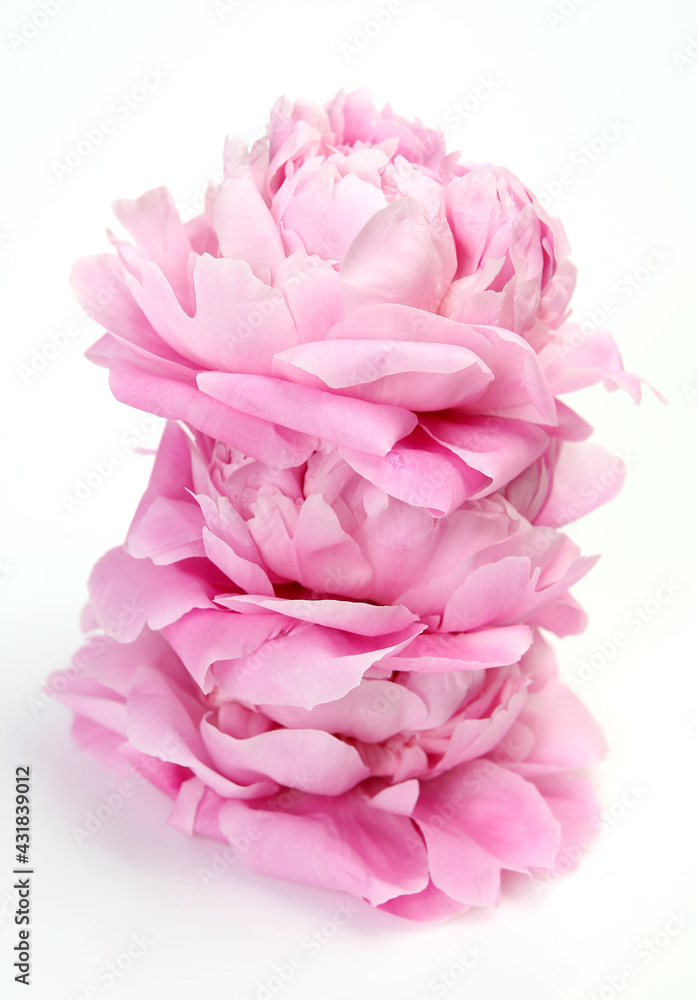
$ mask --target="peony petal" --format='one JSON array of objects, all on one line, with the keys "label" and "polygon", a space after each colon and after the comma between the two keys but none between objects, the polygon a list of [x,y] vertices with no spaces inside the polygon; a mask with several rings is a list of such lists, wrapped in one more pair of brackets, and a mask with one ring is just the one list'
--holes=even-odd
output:
[{"label": "peony petal", "polygon": [[424,673],[436,673],[455,670],[476,670],[516,663],[532,644],[532,631],[527,625],[491,628],[476,632],[461,632],[425,633],[416,637],[408,647],[388,662],[394,670]]},{"label": "peony petal", "polygon": [[420,424],[432,438],[459,456],[468,467],[477,471],[491,481],[474,498],[484,496],[501,488],[525,469],[543,453],[549,441],[548,435],[539,427],[522,421],[480,416],[462,417],[455,414],[446,414],[439,416],[425,414],[420,417]]},{"label": "peony petal", "polygon": [[285,257],[282,242],[273,218],[248,172],[244,172],[236,176],[227,178],[218,188],[213,206],[213,222],[220,244],[223,257],[246,261],[257,278],[269,268],[273,277]]},{"label": "peony petal", "polygon": [[503,868],[524,872],[532,867],[551,867],[559,845],[560,828],[535,786],[490,760],[466,763],[430,781],[421,783],[421,791],[414,815],[427,844],[431,877],[435,885],[451,897],[467,905],[497,905],[500,893],[500,873]]},{"label": "peony petal", "polygon": [[213,680],[209,675],[209,669],[216,661],[244,657],[255,651],[266,641],[273,638],[282,630],[283,619],[273,614],[243,615],[217,610],[192,610],[164,628],[163,633],[201,689],[208,694],[213,685]]},{"label": "peony petal", "polygon": [[329,439],[350,448],[356,448],[378,455],[385,455],[399,439],[410,433],[416,425],[417,418],[407,410],[396,406],[375,404],[340,396],[327,392],[260,375],[241,375],[216,372],[203,372],[197,378],[199,388],[208,395],[251,416],[289,427],[296,431]]},{"label": "peony petal", "polygon": [[195,311],[191,316],[183,310],[160,269],[145,259],[140,262],[140,281],[127,274],[126,283],[136,301],[155,330],[172,348],[202,367],[245,372],[268,372],[274,354],[298,343],[295,327],[281,292],[270,287],[255,277],[246,261],[215,257],[205,254],[195,259],[192,277],[194,287]]},{"label": "peony petal", "polygon": [[337,700],[359,685],[364,674],[374,663],[404,647],[424,627],[416,623],[400,631],[380,636],[363,636],[317,625],[298,623],[288,632],[268,641],[250,656],[222,662],[214,668],[216,683],[225,695],[252,704],[295,706],[310,709],[319,704]]},{"label": "peony petal", "polygon": [[469,497],[489,485],[489,479],[475,470],[470,469],[451,452],[434,441],[418,427],[411,436],[400,441],[383,457],[344,447],[339,448],[342,457],[357,473],[390,495],[411,505],[423,507],[435,517],[443,517],[457,508]]},{"label": "peony petal", "polygon": [[448,599],[443,616],[442,628],[443,632],[468,631],[492,623],[505,623],[505,619],[513,618],[520,620],[522,616],[521,610],[531,588],[531,563],[527,557],[508,556],[493,563],[489,563],[474,569]]},{"label": "peony petal", "polygon": [[424,922],[429,921],[445,921],[457,915],[468,912],[471,908],[463,905],[450,897],[439,889],[429,880],[428,886],[422,892],[398,896],[380,905],[380,909],[403,918]]},{"label": "peony petal", "polygon": [[607,747],[600,727],[580,700],[568,687],[553,677],[540,691],[531,694],[518,720],[532,731],[535,741],[531,750],[524,760],[510,764],[511,768],[526,777],[547,774],[587,766],[599,762],[607,754]]},{"label": "peony petal", "polygon": [[344,395],[380,403],[392,403],[413,410],[438,410],[474,402],[493,378],[491,371],[478,356],[466,348],[448,344],[407,343],[388,340],[333,340],[300,345],[277,354],[274,360],[274,371],[291,380],[320,388],[327,387],[338,390]]},{"label": "peony petal", "polygon": [[168,566],[157,566],[147,559],[134,559],[121,547],[110,550],[94,567],[89,580],[90,597],[97,620],[106,633],[120,642],[129,642],[136,638],[146,623],[153,629],[162,628],[194,608],[214,608],[212,597],[220,591],[220,581],[216,581],[206,560],[191,559]]},{"label": "peony petal", "polygon": [[129,554],[138,559],[149,558],[158,565],[168,564],[189,557],[206,555],[201,539],[203,520],[200,511],[195,504],[185,501],[172,500],[164,497],[156,497],[139,519],[138,527],[130,529],[124,547]]},{"label": "peony petal", "polygon": [[347,601],[326,599],[310,600],[292,600],[254,595],[242,594],[218,598],[217,602],[236,611],[256,614],[271,611],[299,620],[367,636],[378,636],[408,627],[417,621],[417,616],[401,605],[383,606]]},{"label": "peony petal", "polygon": [[334,268],[320,257],[309,255],[299,249],[281,263],[276,276],[276,285],[284,295],[295,325],[299,342],[321,341],[329,329],[343,318],[343,307],[340,294],[340,275]]},{"label": "peony petal", "polygon": [[358,234],[345,254],[341,269],[342,297],[347,310],[379,302],[394,302],[414,306],[435,313],[455,271],[456,259],[453,237],[444,219],[430,223],[421,205],[412,198],[400,198],[374,214]]},{"label": "peony petal", "polygon": [[586,442],[565,442],[561,443],[555,459],[551,490],[542,508],[535,518],[534,524],[562,527],[571,521],[583,516],[616,496],[620,491],[625,481],[626,467],[622,459],[598,445]]},{"label": "peony petal", "polygon": [[258,781],[234,782],[224,776],[212,766],[212,762],[198,729],[199,718],[204,710],[203,705],[190,699],[157,672],[141,666],[134,677],[127,708],[127,734],[132,746],[146,754],[188,767],[209,787],[223,797],[254,798],[272,793],[279,787],[271,779],[263,778]]},{"label": "peony petal", "polygon": [[406,816],[411,815],[416,805],[419,795],[420,788],[419,783],[415,778],[404,782],[387,786],[367,801],[371,807],[380,809],[388,812]]},{"label": "peony petal", "polygon": [[201,736],[216,768],[231,780],[242,783],[270,778],[280,785],[319,795],[341,795],[370,774],[355,748],[329,734],[318,729],[275,729],[244,739],[237,739],[222,732],[213,725],[208,717],[201,723]]},{"label": "peony petal", "polygon": [[529,343],[511,331],[490,325],[471,325],[400,303],[379,302],[367,306],[356,308],[327,332],[326,340],[359,340],[457,346],[470,351],[480,358],[493,374],[483,393],[474,399],[471,408],[476,412],[552,425],[556,422],[555,403],[539,359]]},{"label": "peony petal", "polygon": [[269,875],[336,890],[347,891],[376,905],[404,892],[417,892],[426,887],[428,879],[425,849],[404,846],[414,827],[409,819],[371,809],[356,792],[337,797],[300,796],[283,809],[256,807],[239,802],[227,802],[220,811],[220,827],[232,844],[254,828],[245,856],[253,870]]},{"label": "peony petal", "polygon": [[142,258],[152,261],[162,272],[183,307],[188,309],[190,301],[190,290],[188,272],[188,261],[192,246],[185,227],[181,220],[172,195],[165,187],[158,187],[133,200],[122,199],[115,201],[112,207],[115,215],[133,238]]},{"label": "peony petal", "polygon": [[309,710],[296,707],[266,705],[261,706],[266,714],[275,721],[290,729],[316,728],[369,743],[376,743],[387,739],[403,730],[420,727],[427,717],[427,710],[419,696],[400,685],[388,680],[375,680],[364,678],[359,685],[351,690],[339,700],[323,703]]},{"label": "peony petal", "polygon": [[243,413],[199,391],[194,385],[178,380],[167,378],[127,363],[119,362],[111,366],[110,385],[116,398],[130,405],[167,418],[184,420],[205,433],[247,453],[271,466],[285,468],[299,465],[308,458],[316,444],[316,439]]}]

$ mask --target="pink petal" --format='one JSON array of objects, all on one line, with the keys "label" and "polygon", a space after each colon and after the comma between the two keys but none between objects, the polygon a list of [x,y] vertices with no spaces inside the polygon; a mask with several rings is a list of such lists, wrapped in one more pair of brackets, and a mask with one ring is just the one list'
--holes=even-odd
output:
[{"label": "pink petal", "polygon": [[274,370],[285,377],[305,384],[336,389],[347,395],[380,403],[392,403],[414,410],[439,410],[465,403],[474,403],[493,376],[484,362],[468,349],[448,344],[407,343],[383,340],[333,340],[304,344],[279,353],[274,360]]},{"label": "pink petal", "polygon": [[247,656],[255,651],[268,639],[275,637],[283,627],[283,619],[273,614],[242,615],[220,610],[202,610],[194,609],[163,629],[163,633],[201,689],[207,693],[212,689],[213,681],[209,674],[209,669],[215,662]]},{"label": "pink petal", "polygon": [[140,752],[190,768],[205,784],[224,797],[255,798],[274,792],[278,786],[267,777],[257,781],[234,782],[224,776],[214,766],[199,732],[198,723],[204,707],[188,697],[157,672],[142,666],[135,675],[128,702],[127,715],[127,728],[129,741]]},{"label": "pink petal", "polygon": [[576,772],[562,772],[538,777],[534,779],[536,786],[544,797],[549,808],[561,827],[561,843],[553,867],[556,872],[565,873],[575,868],[584,848],[584,838],[587,845],[598,830],[597,820],[600,814],[600,808],[591,783],[587,777]]},{"label": "pink petal", "polygon": [[493,326],[474,326],[403,304],[388,302],[377,302],[354,310],[327,332],[326,340],[359,340],[457,346],[475,353],[494,375],[481,394],[472,404],[475,411],[547,424],[556,423],[554,399],[546,381],[544,372],[535,352],[523,338],[508,330]]},{"label": "pink petal", "polygon": [[160,629],[194,608],[215,608],[211,599],[220,589],[220,584],[204,574],[211,569],[206,560],[192,559],[166,566],[157,566],[147,559],[134,559],[119,547],[112,550],[100,559],[92,571],[89,581],[90,597],[99,625],[119,642],[129,642],[135,638],[146,623],[153,629]]},{"label": "pink petal", "polygon": [[557,453],[551,490],[544,505],[535,518],[534,524],[562,527],[571,521],[583,516],[616,496],[624,484],[626,467],[622,459],[598,445],[586,442],[563,442]]},{"label": "pink petal", "polygon": [[281,263],[276,276],[276,287],[282,291],[295,324],[299,342],[318,341],[323,339],[330,328],[342,319],[344,310],[340,294],[340,275],[332,266],[317,256],[310,256],[298,249]]},{"label": "pink petal", "polygon": [[406,849],[405,842],[413,827],[409,819],[371,809],[356,792],[337,797],[301,796],[284,808],[271,809],[257,808],[238,802],[227,802],[220,812],[220,827],[231,843],[240,843],[243,836],[248,844],[244,857],[253,869],[264,874],[335,890],[346,891],[377,905],[403,892],[419,892],[428,882],[425,849]]},{"label": "pink petal", "polygon": [[[373,577],[373,570],[369,562],[365,559],[357,542],[344,532],[334,509],[319,493],[312,493],[301,506],[293,537],[298,569],[298,582],[318,593],[335,593],[350,598],[365,598],[369,592]],[[246,587],[246,591],[260,593],[258,589]]]},{"label": "pink petal", "polygon": [[435,312],[454,274],[456,263],[453,237],[444,219],[429,223],[423,207],[412,198],[399,198],[375,214],[357,235],[345,255],[341,269],[342,295],[347,310],[379,302],[397,302]]},{"label": "pink petal", "polygon": [[385,455],[399,439],[410,433],[416,425],[416,416],[407,410],[396,406],[375,404],[340,396],[262,375],[242,375],[213,372],[203,372],[197,378],[198,385],[204,393],[254,417],[289,427],[294,430],[335,441],[340,444],[379,455]]},{"label": "pink petal", "polygon": [[450,897],[439,889],[429,880],[428,886],[420,892],[398,896],[380,905],[380,909],[403,918],[417,921],[432,922],[445,921],[457,915],[468,912],[471,908],[463,905]]},{"label": "pink petal", "polygon": [[435,517],[441,517],[452,512],[470,496],[484,488],[489,480],[479,472],[470,469],[447,449],[438,444],[418,427],[409,437],[400,441],[383,457],[357,450],[341,447],[340,452],[345,461],[360,475],[390,495],[414,506],[424,507]]},{"label": "pink petal", "polygon": [[416,779],[412,779],[396,784],[387,786],[367,801],[370,806],[392,813],[408,816],[413,812],[419,796],[420,786]]},{"label": "pink petal", "polygon": [[350,601],[334,600],[297,600],[242,594],[217,598],[218,603],[237,611],[249,613],[262,613],[270,611],[303,621],[366,636],[379,636],[408,627],[417,621],[417,616],[401,605],[383,606]]},{"label": "pink petal", "polygon": [[141,517],[137,528],[130,528],[124,548],[129,554],[139,559],[147,557],[159,565],[175,562],[188,557],[205,555],[201,537],[203,520],[199,509],[191,502],[173,500],[163,497],[156,497]]},{"label": "pink petal", "polygon": [[192,274],[195,297],[195,314],[189,315],[182,309],[162,272],[153,264],[145,260],[140,262],[140,282],[129,275],[125,280],[134,298],[154,328],[170,346],[202,367],[248,372],[268,372],[274,354],[298,343],[295,327],[281,292],[268,286],[254,276],[250,267],[245,261],[213,257],[207,254],[196,258]]},{"label": "pink petal", "polygon": [[490,623],[501,622],[509,618],[521,618],[519,611],[527,597],[530,589],[531,569],[530,559],[524,557],[508,556],[494,563],[489,563],[474,569],[448,599],[443,616],[442,628],[444,632],[464,631],[479,628]]},{"label": "pink petal", "polygon": [[480,416],[461,417],[454,414],[439,416],[425,414],[420,417],[420,425],[438,442],[460,457],[467,466],[491,480],[473,499],[483,496],[500,489],[537,459],[544,452],[549,440],[548,435],[539,427],[522,421]]},{"label": "pink petal", "polygon": [[408,647],[388,662],[397,671],[416,671],[420,673],[436,673],[455,670],[475,670],[516,663],[532,643],[532,633],[527,624],[486,629],[478,632],[440,633],[425,633],[416,637]]},{"label": "pink petal", "polygon": [[256,277],[260,277],[269,268],[273,277],[285,257],[282,242],[273,218],[248,171],[227,179],[218,188],[213,207],[213,222],[223,257],[247,261]]},{"label": "pink petal", "polygon": [[184,225],[181,220],[172,195],[166,188],[160,187],[149,191],[135,200],[119,199],[113,205],[114,213],[133,238],[141,256],[151,261],[160,269],[184,308],[188,308],[190,297],[188,270],[188,260],[192,247]]},{"label": "pink petal", "polygon": [[545,369],[548,381],[555,395],[589,386],[605,380],[612,386],[618,386],[626,390],[636,403],[641,397],[641,379],[625,371],[617,345],[609,333],[597,330],[586,334],[569,325],[566,342],[548,344],[539,354]]},{"label": "pink petal", "polygon": [[263,712],[285,727],[294,729],[305,728],[320,729],[369,743],[381,742],[404,730],[420,727],[427,715],[426,707],[418,695],[389,680],[364,680],[340,699],[315,706],[310,710],[297,707],[263,705]]},{"label": "pink petal", "polygon": [[317,625],[299,623],[288,632],[270,640],[249,656],[222,662],[214,668],[216,683],[225,695],[252,704],[297,706],[308,710],[319,704],[337,700],[359,685],[364,674],[374,663],[402,648],[424,627],[418,624],[381,636],[363,636]]},{"label": "pink petal", "polygon": [[531,694],[518,720],[533,732],[536,741],[526,759],[509,766],[526,777],[587,766],[599,762],[606,754],[607,748],[601,729],[579,698],[561,681],[553,678],[540,691]]},{"label": "pink petal", "polygon": [[524,872],[533,867],[547,867],[552,864],[559,845],[560,828],[535,786],[489,760],[465,763],[433,780],[421,782],[421,792],[414,816],[426,840],[431,877],[435,885],[451,897],[468,905],[497,905],[500,891],[500,873],[503,868]]},{"label": "pink petal", "polygon": [[381,188],[365,182],[352,173],[341,176],[334,165],[311,160],[304,163],[281,187],[273,199],[272,208],[275,217],[286,232],[295,233],[308,254],[319,254],[326,259],[342,260],[351,244],[361,230],[377,212],[385,208],[386,200]]},{"label": "pink petal", "polygon": [[160,416],[184,420],[215,439],[220,440],[274,467],[292,467],[305,462],[316,446],[316,439],[233,409],[185,382],[164,377],[127,363],[118,362],[111,366],[110,387],[118,400]]},{"label": "pink petal", "polygon": [[370,774],[355,748],[327,733],[317,729],[275,729],[244,739],[236,739],[217,729],[207,718],[201,724],[201,735],[216,768],[233,781],[244,783],[269,777],[281,785],[320,795],[341,795]]}]

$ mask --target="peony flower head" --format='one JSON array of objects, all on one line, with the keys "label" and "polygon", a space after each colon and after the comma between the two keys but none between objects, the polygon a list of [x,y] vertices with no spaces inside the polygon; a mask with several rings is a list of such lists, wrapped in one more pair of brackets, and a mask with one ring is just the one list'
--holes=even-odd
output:
[{"label": "peony flower head", "polygon": [[[501,870],[552,869],[563,844],[594,817],[595,805],[589,787],[573,770],[593,762],[604,752],[602,736],[576,697],[562,685],[540,626],[563,634],[583,628],[584,616],[567,590],[590,566],[562,534],[538,552],[535,542],[542,529],[533,527],[500,495],[473,502],[440,519],[392,497],[358,476],[331,445],[313,453],[302,467],[271,468],[199,433],[192,437],[173,422],[166,429],[148,488],[123,547],[107,554],[92,572],[87,627],[95,631],[80,656],[83,668],[61,699],[77,713],[76,736],[85,746],[113,760],[135,763],[174,800],[172,824],[239,845],[251,825],[263,832],[244,856],[257,871],[350,892],[402,916],[431,920],[499,900]],[[132,612],[115,645],[102,642],[125,604]]]},{"label": "peony flower head", "polygon": [[355,472],[392,496],[440,516],[494,492],[523,471],[557,441],[578,437],[578,422],[557,395],[602,380],[609,386],[621,385],[638,398],[639,380],[625,372],[613,341],[602,331],[570,341],[573,328],[564,324],[574,276],[563,231],[518,179],[500,167],[462,164],[444,153],[442,135],[374,108],[363,90],[322,105],[282,100],[274,107],[267,136],[248,149],[239,138],[225,143],[225,181],[209,190],[205,214],[183,224],[168,191],[158,188],[133,201],[116,201],[115,212],[133,242],[111,236],[116,253],[81,259],[74,268],[73,285],[84,306],[107,328],[89,357],[109,367],[111,388],[121,401],[171,419],[179,419],[269,465],[287,469],[306,461],[321,441],[330,441]]}]

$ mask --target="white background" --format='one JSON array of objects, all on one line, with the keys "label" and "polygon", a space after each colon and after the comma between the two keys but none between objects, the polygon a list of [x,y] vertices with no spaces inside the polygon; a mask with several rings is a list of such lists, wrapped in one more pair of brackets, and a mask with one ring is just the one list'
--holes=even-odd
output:
[{"label": "white background", "polygon": [[[0,210],[3,334],[3,470],[0,590],[3,612],[1,814],[9,820],[14,766],[29,762],[33,769],[33,984],[29,991],[12,981],[12,831],[6,822],[0,846],[0,977],[4,996],[78,1000],[90,986],[106,1000],[262,997],[275,968],[300,953],[303,966],[275,996],[332,1000],[455,997],[573,1000],[694,996],[697,925],[695,772],[697,711],[694,650],[697,351],[695,345],[697,12],[690,0],[403,0],[385,28],[363,48],[346,49],[372,15],[370,1],[237,0],[225,14],[204,0],[44,0],[52,17],[41,18],[38,0],[5,0],[0,17],[3,108]],[[91,566],[104,551],[122,541],[152,461],[124,444],[131,425],[147,436],[148,419],[111,399],[104,371],[87,363],[81,354],[98,336],[96,325],[78,319],[67,278],[74,257],[105,250],[111,202],[165,183],[182,206],[191,206],[219,167],[226,132],[255,139],[280,93],[322,101],[363,84],[402,113],[445,128],[449,149],[510,167],[562,216],[579,270],[575,315],[616,303],[608,322],[629,369],[644,376],[670,399],[665,407],[648,391],[638,408],[623,394],[591,389],[568,400],[597,426],[597,440],[629,456],[630,469],[622,496],[571,529],[586,553],[603,552],[601,563],[574,590],[591,617],[587,634],[557,643],[563,672],[574,677],[594,652],[597,669],[579,691],[605,730],[612,751],[597,772],[597,788],[612,818],[575,873],[552,886],[512,881],[498,910],[480,911],[443,925],[416,925],[361,905],[348,924],[311,951],[305,937],[330,920],[343,896],[254,876],[239,861],[206,888],[199,877],[220,845],[167,827],[168,800],[144,784],[79,848],[72,832],[121,782],[71,743],[67,710],[35,701],[47,673],[65,666],[79,642],[78,619]],[[68,513],[62,496],[115,449],[124,461],[88,500]],[[106,115],[117,125],[75,170],[58,179],[55,163]],[[167,75],[146,101],[122,120],[110,108],[155,66]],[[99,971],[141,933],[151,942],[110,987]],[[674,595],[635,632],[623,621],[636,605],[655,611],[661,581],[673,581]],[[617,136],[584,170],[582,146],[600,135],[610,117]],[[69,322],[77,319],[78,333],[59,351],[45,350]],[[458,960],[469,944],[485,953],[462,978]],[[679,934],[661,933],[675,910],[692,918]],[[645,283],[642,265],[656,249],[664,261]],[[40,28],[27,41],[12,38],[35,17]],[[569,182],[555,198],[553,182],[565,168]],[[619,629],[631,636],[621,649],[608,644]],[[620,289],[633,274],[640,287],[627,297]],[[642,958],[645,939],[656,941],[651,959]],[[622,981],[628,961],[637,973]]]}]

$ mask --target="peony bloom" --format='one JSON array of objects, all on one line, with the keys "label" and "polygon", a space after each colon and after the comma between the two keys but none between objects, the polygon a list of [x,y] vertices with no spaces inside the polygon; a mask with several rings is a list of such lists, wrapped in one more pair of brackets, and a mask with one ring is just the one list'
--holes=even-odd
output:
[{"label": "peony bloom", "polygon": [[[110,762],[130,760],[175,800],[171,823],[245,848],[246,859],[257,871],[351,892],[398,915],[431,920],[498,901],[501,870],[553,869],[558,851],[591,822],[596,807],[587,783],[572,770],[596,761],[603,753],[603,737],[578,700],[560,681],[540,626],[562,634],[582,629],[585,618],[567,590],[591,565],[566,538],[531,526],[501,494],[469,503],[441,520],[394,498],[357,475],[330,444],[293,470],[269,467],[203,435],[169,423],[148,485],[123,548],[108,553],[92,571],[87,628],[96,630],[81,655],[82,669],[61,699],[76,712],[76,738]],[[133,612],[113,644],[102,643],[125,605]]]},{"label": "peony bloom", "polygon": [[92,573],[84,627],[89,636],[61,698],[75,714],[75,739],[110,765],[134,765],[173,800],[172,825],[224,841],[262,873],[345,891],[409,919],[433,920],[498,901],[502,871],[557,871],[592,825],[598,807],[582,769],[604,755],[603,735],[576,697],[560,681],[545,631],[560,636],[581,632],[587,620],[569,590],[594,564],[558,529],[615,495],[623,481],[623,463],[587,440],[592,430],[559,396],[598,382],[640,398],[640,379],[626,372],[609,333],[583,334],[567,319],[575,275],[562,227],[508,170],[446,156],[442,134],[375,107],[364,90],[327,103],[277,101],[265,138],[248,147],[236,137],[225,144],[225,180],[209,189],[205,213],[184,224],[164,188],[114,206],[130,240],[111,235],[115,253],[78,260],[72,282],[83,305],[107,330],[89,356],[107,367],[116,398],[168,419],[149,483],[123,545],[104,555]]},{"label": "peony bloom", "polygon": [[581,422],[557,395],[603,380],[639,396],[639,379],[624,372],[616,346],[606,332],[583,335],[565,321],[575,276],[563,230],[518,180],[501,167],[458,164],[456,154],[445,155],[441,135],[373,107],[364,91],[338,96],[325,107],[282,99],[273,109],[267,137],[248,148],[237,138],[225,146],[225,181],[209,190],[206,213],[183,224],[167,190],[157,189],[113,207],[132,241],[110,236],[116,252],[76,262],[72,283],[83,305],[108,331],[91,350],[90,358],[109,367],[112,391],[123,402],[171,419],[178,419],[270,466],[289,469],[305,462],[322,441],[332,442],[353,470],[390,495],[439,517],[498,490],[559,443],[578,441]]}]

